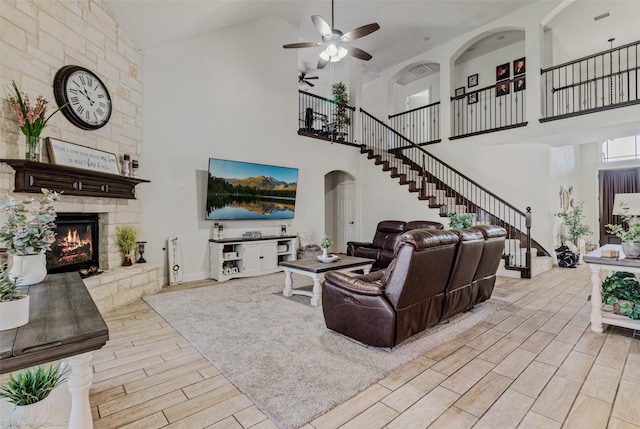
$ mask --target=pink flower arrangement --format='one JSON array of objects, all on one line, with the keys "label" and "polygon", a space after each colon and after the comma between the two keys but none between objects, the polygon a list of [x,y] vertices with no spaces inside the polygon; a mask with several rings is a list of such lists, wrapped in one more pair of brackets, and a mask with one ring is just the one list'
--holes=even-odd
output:
[{"label": "pink flower arrangement", "polygon": [[38,137],[49,120],[53,115],[66,106],[66,104],[60,107],[45,119],[48,101],[41,95],[37,97],[35,105],[31,105],[28,94],[21,93],[14,80],[12,84],[16,94],[15,96],[9,96],[9,101],[11,109],[15,114],[21,130],[25,136],[29,136]]}]

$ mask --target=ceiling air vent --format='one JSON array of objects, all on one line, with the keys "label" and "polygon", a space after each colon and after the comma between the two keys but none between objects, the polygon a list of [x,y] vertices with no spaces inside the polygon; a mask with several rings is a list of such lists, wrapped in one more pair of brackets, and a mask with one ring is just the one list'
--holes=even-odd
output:
[{"label": "ceiling air vent", "polygon": [[609,17],[611,14],[610,12],[606,12],[604,13],[603,13],[594,17],[594,21],[598,21],[605,18]]}]

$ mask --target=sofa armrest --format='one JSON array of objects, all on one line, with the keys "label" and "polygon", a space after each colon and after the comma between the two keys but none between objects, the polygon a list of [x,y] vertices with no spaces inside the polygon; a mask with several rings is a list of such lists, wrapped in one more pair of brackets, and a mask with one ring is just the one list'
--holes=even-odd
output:
[{"label": "sofa armrest", "polygon": [[351,241],[347,242],[347,255],[350,256],[354,256],[355,252],[355,250],[359,247],[372,247],[374,243],[368,242],[362,242]]},{"label": "sofa armrest", "polygon": [[379,271],[362,276],[354,277],[348,275],[340,272],[336,272],[332,271],[327,273],[324,280],[332,285],[353,293],[364,295],[368,295],[375,296],[383,294],[384,288],[381,281],[383,276],[383,272]]}]

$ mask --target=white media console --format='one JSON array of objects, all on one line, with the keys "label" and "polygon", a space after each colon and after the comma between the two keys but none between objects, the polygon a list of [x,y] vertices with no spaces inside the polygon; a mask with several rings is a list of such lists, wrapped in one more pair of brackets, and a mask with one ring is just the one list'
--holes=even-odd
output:
[{"label": "white media console", "polygon": [[292,261],[296,259],[297,243],[297,235],[276,236],[263,236],[259,238],[238,238],[209,239],[210,255],[210,278],[220,281],[224,281],[234,278],[247,277],[271,273],[283,270],[278,264],[283,261]]}]

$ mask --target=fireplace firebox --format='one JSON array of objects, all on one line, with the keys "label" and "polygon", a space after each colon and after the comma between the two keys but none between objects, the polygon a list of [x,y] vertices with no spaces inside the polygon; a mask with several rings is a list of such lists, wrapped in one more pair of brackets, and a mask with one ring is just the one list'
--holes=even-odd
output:
[{"label": "fireplace firebox", "polygon": [[51,250],[46,253],[47,269],[48,273],[55,273],[68,272],[99,265],[99,215],[94,213],[58,213],[55,222],[56,241],[51,245]]}]

